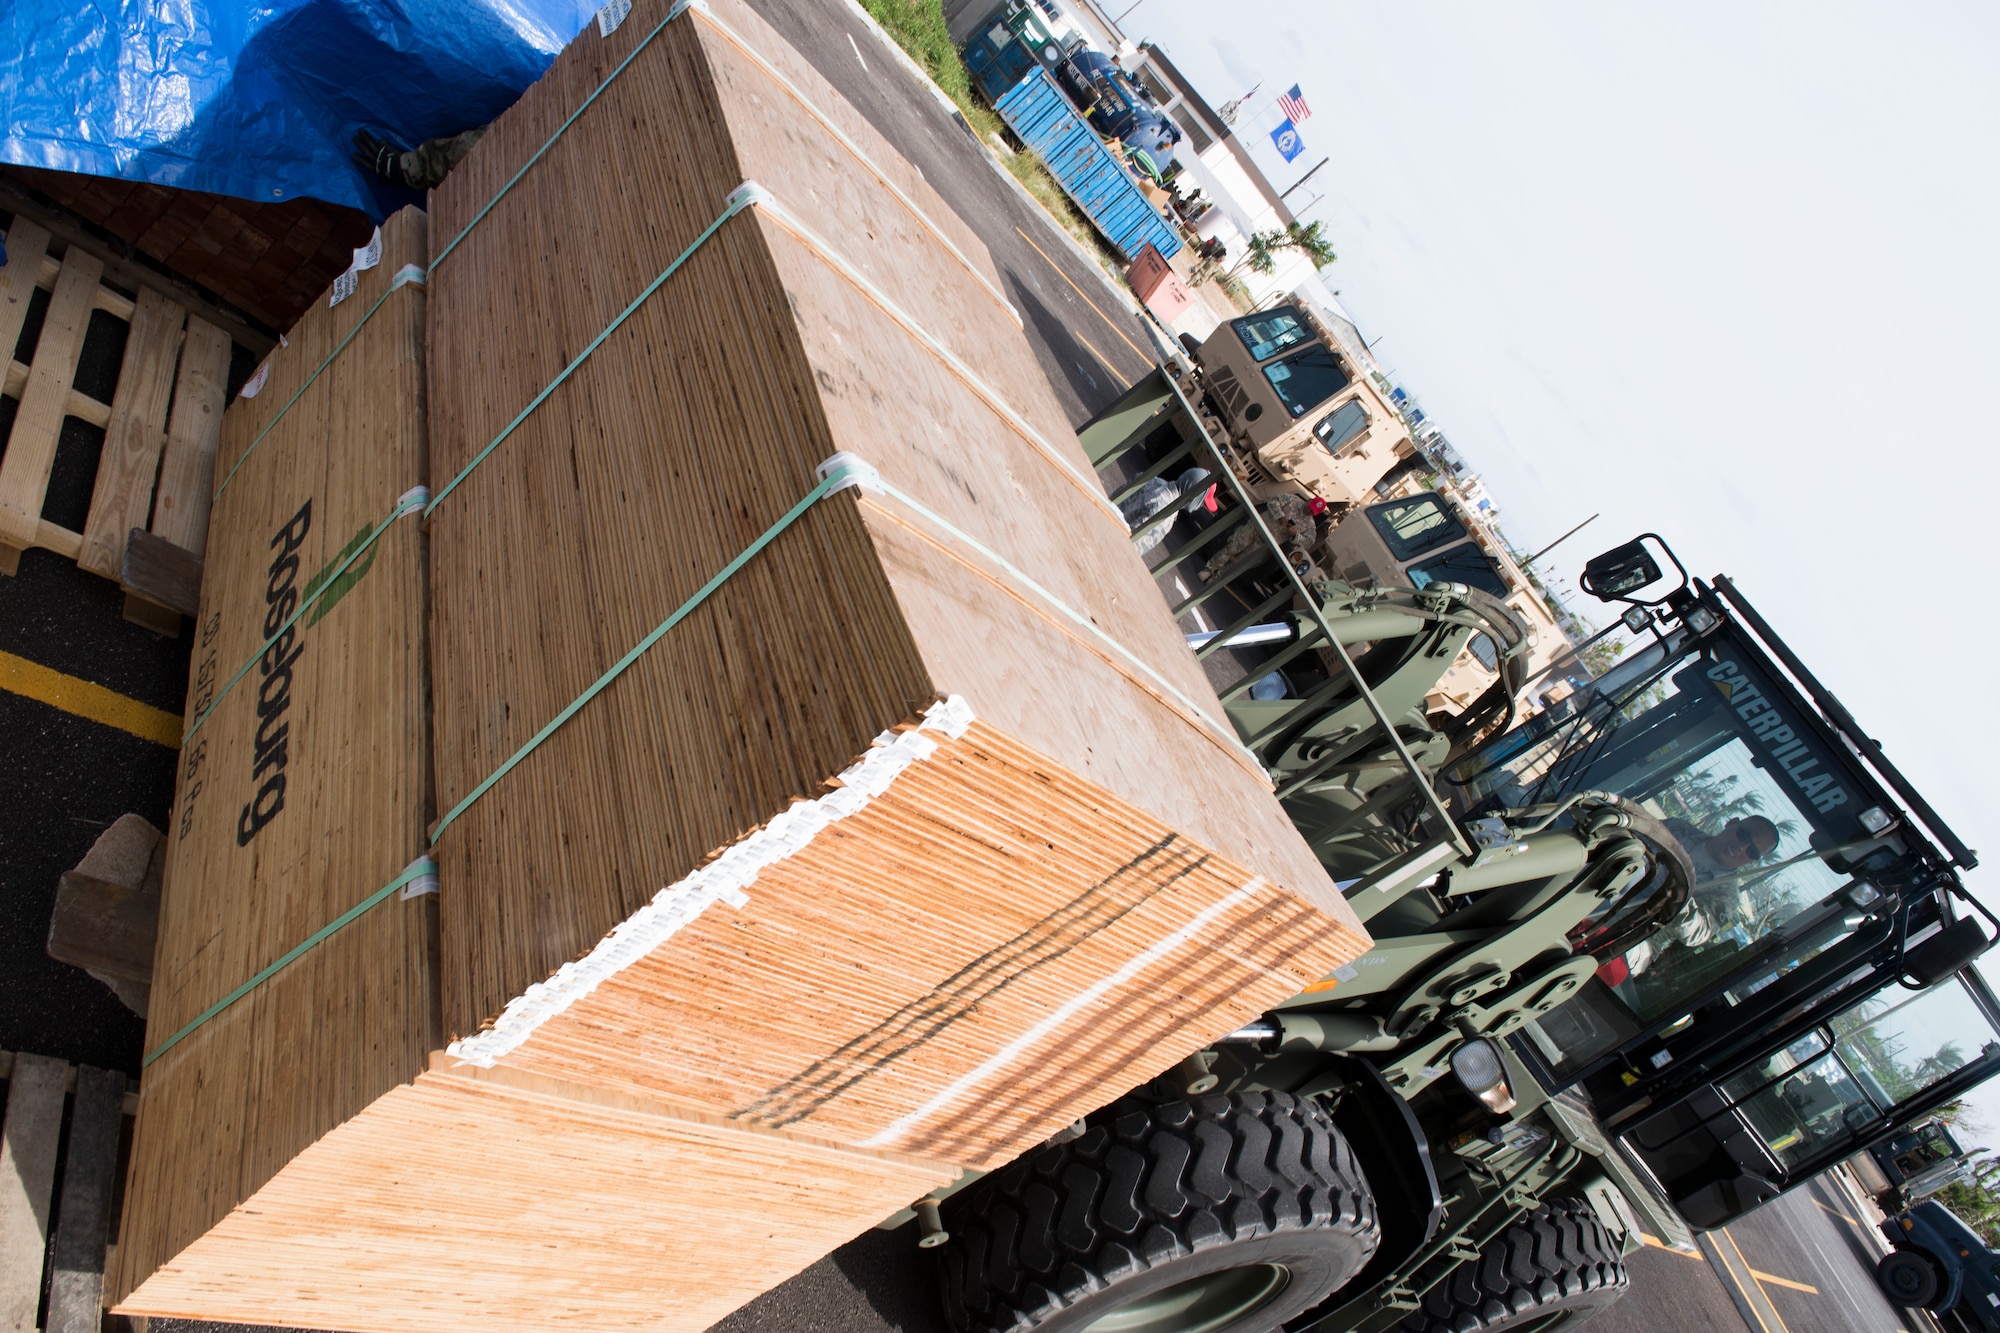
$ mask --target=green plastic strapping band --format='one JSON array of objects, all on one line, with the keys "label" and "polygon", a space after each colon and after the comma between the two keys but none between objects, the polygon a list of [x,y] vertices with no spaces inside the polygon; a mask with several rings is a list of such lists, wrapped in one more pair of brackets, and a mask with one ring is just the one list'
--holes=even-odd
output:
[{"label": "green plastic strapping band", "polygon": [[730,194],[722,212],[588,344],[485,446],[437,493],[424,511],[427,519],[448,496],[544,402],[709,239],[734,215],[755,204],[767,202],[771,197],[769,192],[752,182],[745,182]]},{"label": "green plastic strapping band", "polygon": [[322,577],[312,592],[301,598],[297,607],[228,680],[183,733],[181,744],[185,746],[234,687],[300,618],[323,596],[336,585],[341,575],[370,549],[378,538],[400,517],[420,511],[429,494],[426,488],[417,486],[400,498],[395,508],[369,531],[368,535]]},{"label": "green plastic strapping band", "polygon": [[426,856],[415,861],[392,881],[320,929],[211,1006],[142,1059],[142,1068],[149,1066],[173,1047],[308,951],[414,880],[437,873],[436,862]]},{"label": "green plastic strapping band", "polygon": [[669,12],[600,83],[485,205],[480,208],[461,230],[431,261],[429,268],[434,272],[442,262],[555,144],[571,126],[674,19],[686,11],[695,0],[677,0]]},{"label": "green plastic strapping band", "polygon": [[426,271],[410,264],[398,271],[391,284],[312,372],[245,449],[214,491],[211,502],[220,498],[223,491],[250,455],[305,393],[351,343],[363,328],[394,292],[408,285],[427,285]]},{"label": "green plastic strapping band", "polygon": [[821,468],[825,478],[655,628],[447,812],[433,827],[430,842],[435,845],[445,829],[670,631],[823,497],[850,485],[880,486],[873,468],[851,456],[837,455]]}]

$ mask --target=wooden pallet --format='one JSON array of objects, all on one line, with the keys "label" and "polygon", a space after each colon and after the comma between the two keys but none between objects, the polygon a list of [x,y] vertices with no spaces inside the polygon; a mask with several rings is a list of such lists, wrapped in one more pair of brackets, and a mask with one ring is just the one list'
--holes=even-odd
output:
[{"label": "wooden pallet", "polygon": [[[29,363],[8,359],[3,392],[20,402],[0,465],[0,572],[15,573],[21,549],[41,547],[75,560],[82,568],[128,585],[127,617],[177,634],[181,608],[130,593],[125,561],[132,532],[140,530],[198,558],[205,541],[215,448],[227,390],[231,337],[156,288],[142,287],[134,300],[103,283],[105,260],[72,242],[58,258],[50,252],[51,234],[37,222],[18,215],[5,236],[7,263],[0,271],[0,348],[11,352],[19,339],[35,289],[50,291],[47,313]],[[41,516],[63,422],[71,415],[106,431],[85,528],[76,533]],[[73,387],[91,313],[100,309],[131,326],[116,387],[108,404]]]},{"label": "wooden pallet", "polygon": [[[108,1241],[114,1236],[112,1208],[125,1116],[136,1114],[137,1094],[125,1091],[125,1075],[39,1056],[0,1051],[0,1078],[7,1082],[5,1119],[0,1122],[0,1333],[99,1333],[104,1321],[103,1279]],[[57,1161],[67,1119],[67,1151]]]}]

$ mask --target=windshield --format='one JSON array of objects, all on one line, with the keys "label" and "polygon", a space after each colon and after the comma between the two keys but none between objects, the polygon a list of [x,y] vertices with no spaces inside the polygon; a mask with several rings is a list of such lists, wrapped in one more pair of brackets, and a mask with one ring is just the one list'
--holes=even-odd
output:
[{"label": "windshield", "polygon": [[1466,542],[1439,555],[1409,567],[1406,574],[1411,584],[1420,589],[1439,581],[1462,583],[1502,598],[1506,597],[1510,590],[1495,561],[1474,542]]},{"label": "windshield", "polygon": [[1572,1068],[1656,1021],[1675,1017],[1716,989],[1729,1004],[1742,1002],[1853,933],[1868,917],[1851,904],[1875,898],[1874,891],[1829,866],[1824,857],[1854,850],[1872,837],[1857,821],[1865,790],[1802,719],[1790,697],[1728,636],[1712,635],[1698,646],[1649,645],[1585,687],[1573,716],[1535,718],[1472,756],[1463,789],[1517,808],[1593,789],[1618,794],[1658,823],[1642,833],[1678,844],[1695,875],[1688,904],[1645,939],[1616,953],[1598,953],[1603,993],[1593,987],[1587,1013],[1548,1016],[1542,1034]]},{"label": "windshield", "polygon": [[1346,386],[1350,379],[1333,354],[1324,346],[1313,346],[1284,360],[1267,366],[1263,372],[1293,418],[1300,416]]},{"label": "windshield", "polygon": [[1823,1150],[1865,1136],[1892,1116],[1893,1111],[1976,1059],[2000,1047],[1993,1026],[1962,981],[1955,977],[1919,993],[1893,987],[1872,997],[1757,1069],[1719,1085],[1776,1157],[1787,1166],[1795,1166]]},{"label": "windshield", "polygon": [[1233,320],[1231,326],[1253,358],[1261,362],[1288,348],[1311,340],[1312,335],[1301,319],[1296,307],[1283,307],[1276,310]]}]

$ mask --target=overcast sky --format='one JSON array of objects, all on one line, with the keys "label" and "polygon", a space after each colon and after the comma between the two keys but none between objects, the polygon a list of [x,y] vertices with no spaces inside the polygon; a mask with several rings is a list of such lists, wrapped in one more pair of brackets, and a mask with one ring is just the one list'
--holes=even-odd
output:
[{"label": "overcast sky", "polygon": [[[1970,843],[2000,861],[2000,725],[2000,583],[1990,577],[2000,534],[1995,388],[2000,386],[2000,76],[2000,8],[1989,4],[1684,4],[1664,6],[1236,0],[1219,36],[1216,0],[1145,0],[1123,24],[1133,39],[1158,41],[1215,105],[1264,83],[1239,127],[1282,190],[1325,156],[1332,160],[1291,202],[1326,194],[1304,216],[1324,219],[1342,258],[1326,274],[1388,366],[1489,481],[1510,539],[1531,550],[1597,510],[1604,515],[1544,563],[1570,583],[1586,557],[1648,529],[1664,534],[1696,575],[1730,574]],[[1303,156],[1286,168],[1269,149],[1273,95],[1296,81],[1310,106]],[[1971,880],[1992,901],[2000,880],[1980,871]]]}]

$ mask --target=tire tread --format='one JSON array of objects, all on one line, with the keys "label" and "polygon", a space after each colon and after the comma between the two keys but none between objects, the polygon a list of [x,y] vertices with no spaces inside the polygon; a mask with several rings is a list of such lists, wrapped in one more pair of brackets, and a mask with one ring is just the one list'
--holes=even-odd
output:
[{"label": "tire tread", "polygon": [[943,1302],[950,1325],[960,1333],[1025,1333],[1069,1306],[1116,1281],[1221,1244],[1306,1228],[1339,1230],[1354,1238],[1363,1263],[1379,1242],[1380,1226],[1371,1191],[1349,1145],[1319,1104],[1284,1093],[1258,1091],[1151,1105],[1131,1103],[1067,1143],[1049,1145],[978,1182],[945,1205],[951,1241],[941,1249]]},{"label": "tire tread", "polygon": [[1573,1302],[1579,1313],[1592,1313],[1620,1298],[1629,1287],[1629,1275],[1619,1248],[1586,1200],[1560,1197],[1548,1201],[1516,1221],[1487,1246],[1476,1259],[1466,1261],[1423,1297],[1421,1306],[1398,1325],[1402,1333],[1487,1333],[1528,1315],[1546,1313],[1558,1305]]}]

